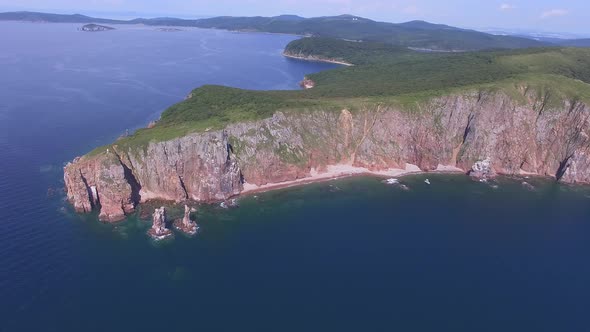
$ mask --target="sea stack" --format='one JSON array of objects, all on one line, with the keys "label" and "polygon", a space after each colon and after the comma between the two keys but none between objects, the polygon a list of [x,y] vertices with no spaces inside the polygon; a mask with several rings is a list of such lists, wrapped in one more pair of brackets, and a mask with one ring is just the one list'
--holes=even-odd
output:
[{"label": "sea stack", "polygon": [[169,237],[173,235],[172,231],[166,228],[166,211],[164,206],[160,208],[155,210],[153,216],[153,224],[148,233],[154,240],[161,240]]},{"label": "sea stack", "polygon": [[197,233],[198,227],[197,223],[191,220],[190,217],[190,213],[195,210],[190,208],[188,205],[185,205],[185,209],[183,218],[181,219],[177,219],[174,223],[174,227],[180,231],[181,231],[189,235],[194,235]]}]

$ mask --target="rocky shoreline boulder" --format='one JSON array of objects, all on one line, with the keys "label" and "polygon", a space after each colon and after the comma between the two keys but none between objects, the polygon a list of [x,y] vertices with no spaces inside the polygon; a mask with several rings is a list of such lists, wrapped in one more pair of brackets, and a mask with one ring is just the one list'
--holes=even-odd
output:
[{"label": "rocky shoreline boulder", "polygon": [[496,172],[494,171],[490,158],[485,159],[480,161],[475,162],[471,169],[468,173],[471,177],[483,180],[487,180],[496,177]]}]

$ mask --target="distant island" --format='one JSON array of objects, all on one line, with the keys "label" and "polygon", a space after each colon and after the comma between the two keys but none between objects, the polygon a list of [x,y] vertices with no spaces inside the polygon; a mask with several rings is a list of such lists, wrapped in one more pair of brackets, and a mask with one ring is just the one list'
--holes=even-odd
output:
[{"label": "distant island", "polygon": [[115,28],[107,26],[94,24],[86,24],[80,28],[81,31],[92,32],[96,32],[105,31],[114,30]]},{"label": "distant island", "polygon": [[157,31],[166,32],[179,32],[183,30],[181,29],[169,27],[161,27],[156,29]]},{"label": "distant island", "polygon": [[221,29],[246,32],[264,32],[339,39],[350,41],[378,42],[402,47],[434,51],[467,51],[491,49],[510,49],[551,46],[590,46],[590,40],[577,40],[555,39],[548,41],[519,36],[497,35],[440,24],[418,21],[399,23],[380,22],[352,15],[346,15],[306,18],[294,15],[282,15],[271,17],[232,17],[228,16],[199,19],[181,19],[168,17],[145,19],[119,20],[96,18],[78,14],[68,15],[32,12],[0,12],[0,20],[42,22],[111,24],[140,24],[149,26],[174,27],[191,27]]}]

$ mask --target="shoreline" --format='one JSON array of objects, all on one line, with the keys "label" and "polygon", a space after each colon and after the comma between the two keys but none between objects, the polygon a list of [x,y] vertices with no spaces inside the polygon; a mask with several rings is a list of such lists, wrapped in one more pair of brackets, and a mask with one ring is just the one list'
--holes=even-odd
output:
[{"label": "shoreline", "polygon": [[[141,206],[148,206],[156,201],[158,206],[162,204],[168,207],[167,203],[174,206],[188,202],[194,204],[217,205],[221,203],[246,197],[250,197],[255,195],[279,190],[299,187],[311,184],[320,183],[350,178],[365,177],[371,177],[385,180],[391,178],[400,179],[407,176],[414,175],[442,174],[453,175],[462,175],[469,177],[466,171],[455,166],[439,164],[435,170],[425,171],[412,164],[406,164],[406,169],[390,169],[379,171],[372,171],[366,168],[343,164],[328,166],[326,171],[320,173],[312,168],[308,177],[287,181],[267,184],[259,186],[245,182],[244,185],[244,190],[238,194],[228,198],[227,200],[207,201],[194,201],[190,200],[181,202],[164,199],[152,199],[138,203],[137,208]],[[499,173],[496,175],[512,178],[521,178],[524,180],[529,178],[537,178],[550,180],[554,177],[525,172],[519,174],[505,174]],[[590,183],[558,183],[563,185],[574,186],[580,185],[585,186],[590,186]],[[126,215],[122,220],[114,222],[107,222],[105,223],[115,225],[128,219],[129,215]],[[148,214],[142,218],[140,214],[137,214],[141,220],[150,218]],[[136,214],[140,210],[136,210]]]},{"label": "shoreline", "polygon": [[[245,182],[243,191],[225,200],[207,201],[209,202],[190,201],[193,203],[214,204],[257,194],[262,193],[271,192],[277,190],[299,187],[311,184],[320,183],[349,178],[360,177],[371,177],[384,179],[393,178],[401,178],[412,175],[444,174],[469,176],[465,170],[451,165],[443,165],[439,164],[435,170],[429,171],[424,171],[417,166],[412,164],[406,164],[406,169],[395,169],[395,168],[379,171],[372,171],[366,168],[343,164],[328,166],[326,171],[322,172],[318,172],[312,168],[308,177],[292,180],[274,183],[265,184],[260,186]],[[554,177],[525,172],[517,174],[509,174],[497,173],[498,176],[527,179],[528,178],[555,179]],[[182,202],[159,198],[161,199],[149,199],[138,204],[141,205],[148,204],[151,202],[167,202],[177,205]],[[590,183],[561,183],[559,184],[576,186],[577,185],[585,185],[590,186]]]},{"label": "shoreline", "polygon": [[282,53],[283,56],[288,58],[307,61],[316,62],[328,63],[341,65],[346,66],[353,66],[355,65],[347,62],[334,60],[319,58],[301,56],[291,55],[285,52]]},{"label": "shoreline", "polygon": [[326,172],[319,173],[313,169],[312,170],[309,177],[294,180],[262,185],[260,186],[248,183],[244,183],[244,190],[235,197],[248,196],[254,194],[295,187],[316,183],[324,182],[352,177],[369,176],[384,178],[398,178],[410,175],[425,174],[466,174],[464,170],[451,166],[439,165],[435,171],[423,171],[415,165],[407,164],[405,169],[392,169],[381,171],[372,171],[366,168],[356,167],[349,165],[333,165],[328,167]]}]

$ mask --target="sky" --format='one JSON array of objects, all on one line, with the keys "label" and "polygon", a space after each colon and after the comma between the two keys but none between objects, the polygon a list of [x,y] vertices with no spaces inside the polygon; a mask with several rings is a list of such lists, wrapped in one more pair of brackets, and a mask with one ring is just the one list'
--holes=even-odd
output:
[{"label": "sky", "polygon": [[148,0],[0,0],[0,11],[24,10],[54,12],[67,14],[74,13],[106,17],[129,18],[140,16],[145,17],[172,16],[184,18],[227,15],[236,16],[271,16],[283,14],[295,14],[306,17],[351,14],[387,22],[403,22],[413,20],[424,20],[435,23],[440,23],[469,28],[488,28],[521,29],[536,31],[566,32],[590,35],[590,27],[587,23],[590,13],[590,0],[507,0],[503,1],[483,0],[314,0]]}]

